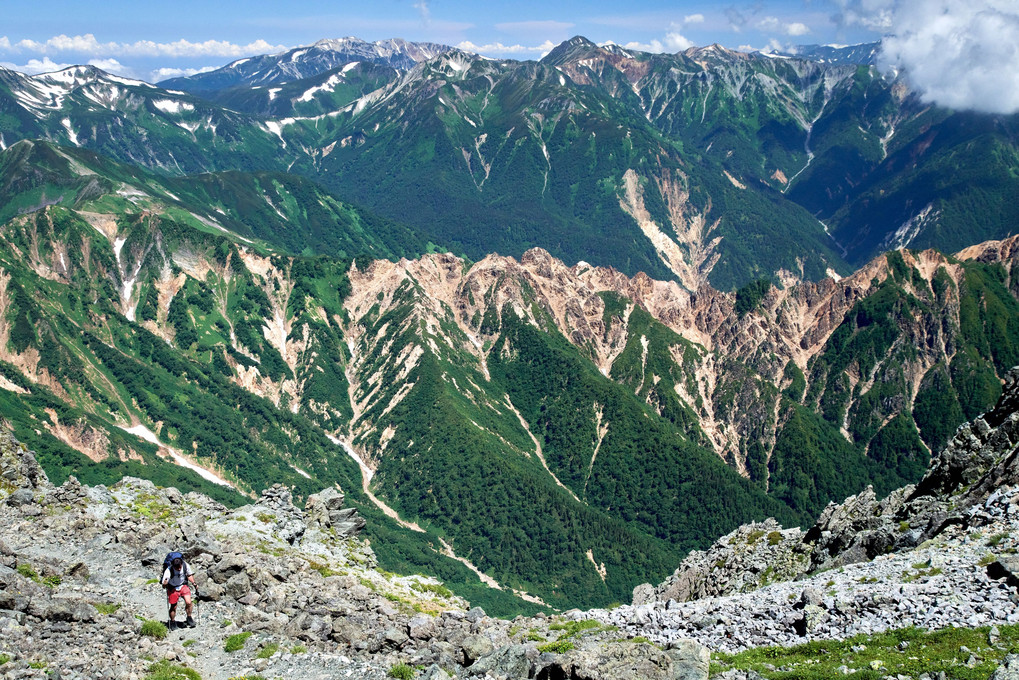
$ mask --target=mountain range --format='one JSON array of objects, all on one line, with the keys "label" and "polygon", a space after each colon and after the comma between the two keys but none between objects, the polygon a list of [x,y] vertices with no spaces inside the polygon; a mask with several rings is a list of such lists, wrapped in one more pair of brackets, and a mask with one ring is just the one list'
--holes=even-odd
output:
[{"label": "mountain range", "polygon": [[881,494],[916,480],[958,425],[990,407],[1001,393],[1000,378],[1019,361],[1019,305],[1015,272],[1016,118],[951,112],[923,105],[902,83],[828,53],[814,60],[732,52],[718,46],[654,56],[574,38],[536,62],[493,61],[443,46],[333,40],[154,87],[82,66],[36,77],[0,71],[0,398],[6,426],[33,448],[54,482],[112,483],[126,474],[200,491],[232,506],[278,482],[301,498],[336,483],[369,520],[377,557],[391,571],[430,573],[496,614],[627,600],[635,584],[663,579],[686,553],[747,522],[771,516],[788,526],[810,522],[828,503],[871,485]]}]

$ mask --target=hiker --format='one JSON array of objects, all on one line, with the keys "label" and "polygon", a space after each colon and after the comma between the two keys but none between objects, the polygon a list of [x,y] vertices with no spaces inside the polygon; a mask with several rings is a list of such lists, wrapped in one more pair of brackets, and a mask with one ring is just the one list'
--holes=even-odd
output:
[{"label": "hiker", "polygon": [[192,593],[188,583],[195,587],[194,573],[181,554],[174,553],[162,575],[161,584],[166,588],[169,605],[169,624],[171,629],[175,626],[177,603],[182,595],[184,599],[186,611],[186,626],[192,628],[196,626],[192,613]]}]

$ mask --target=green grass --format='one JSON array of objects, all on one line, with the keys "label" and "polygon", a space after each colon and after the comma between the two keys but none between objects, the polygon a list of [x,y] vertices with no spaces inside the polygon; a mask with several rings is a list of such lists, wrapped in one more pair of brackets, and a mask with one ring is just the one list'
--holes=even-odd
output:
[{"label": "green grass", "polygon": [[259,659],[266,659],[270,658],[279,650],[280,646],[278,643],[269,643],[259,650],[255,657]]},{"label": "green grass", "polygon": [[560,654],[572,650],[575,646],[573,642],[567,639],[560,638],[558,640],[541,645],[538,646],[538,650],[543,653],[551,653]]},{"label": "green grass", "polygon": [[[951,628],[934,631],[911,627],[876,635],[861,635],[842,641],[817,641],[789,648],[766,647],[749,650],[736,655],[716,654],[712,662],[712,675],[732,668],[756,671],[769,680],[825,680],[842,675],[836,669],[845,665],[856,680],[878,680],[886,676],[904,675],[915,678],[925,673],[934,676],[942,672],[952,680],[986,680],[1007,654],[1019,651],[1019,625],[998,626],[1001,636],[999,643],[992,646],[988,641],[989,627],[971,629]],[[965,666],[972,654],[978,660],[973,667]],[[960,651],[964,647],[971,651]]]},{"label": "green grass", "polygon": [[388,670],[387,675],[398,680],[411,680],[414,676],[414,669],[410,666],[402,662],[394,665]]},{"label": "green grass", "polygon": [[0,655],[0,665],[3,665],[7,663],[11,660],[11,656],[5,653],[1,654]]},{"label": "green grass", "polygon": [[19,563],[16,569],[17,573],[28,579],[38,582],[39,580],[39,575],[32,565],[28,563]]},{"label": "green grass", "polygon": [[297,644],[292,647],[290,651],[293,654],[302,654],[307,652],[307,647],[301,644]]},{"label": "green grass", "polygon": [[202,680],[200,674],[196,671],[177,664],[173,663],[168,660],[164,660],[156,663],[148,668],[148,673],[143,680]]},{"label": "green grass", "polygon": [[242,632],[229,636],[224,645],[224,651],[231,653],[239,650],[243,648],[246,641],[253,634],[250,632]]},{"label": "green grass", "polygon": [[143,623],[140,634],[143,636],[151,637],[160,640],[165,639],[168,634],[168,630],[165,624],[158,621],[145,619]]},{"label": "green grass", "polygon": [[111,615],[117,612],[123,606],[119,604],[99,602],[97,603],[93,603],[93,606],[100,615]]},{"label": "green grass", "polygon": [[549,627],[549,631],[562,631],[559,636],[560,640],[576,636],[585,631],[600,632],[617,630],[617,626],[603,624],[595,620],[585,619],[583,620],[553,623]]}]

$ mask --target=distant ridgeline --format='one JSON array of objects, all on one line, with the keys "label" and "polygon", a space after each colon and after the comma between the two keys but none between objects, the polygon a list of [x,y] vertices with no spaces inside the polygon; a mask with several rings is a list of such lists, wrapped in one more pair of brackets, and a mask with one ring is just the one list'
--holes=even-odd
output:
[{"label": "distant ridgeline", "polygon": [[[788,527],[811,521],[826,504],[873,484],[879,494],[915,480],[958,425],[995,403],[1005,369],[1019,363],[1015,238],[959,249],[1012,228],[1015,136],[1009,122],[928,109],[866,67],[737,54],[714,47],[672,55],[643,55],[574,39],[537,62],[493,62],[450,50],[408,57],[414,66],[362,59],[310,74],[183,95],[82,67],[34,78],[0,71],[4,118],[0,180],[0,413],[58,484],[72,474],[92,485],[134,475],[236,504],[278,481],[302,497],[336,483],[367,519],[373,548],[387,570],[435,574],[467,599],[500,614],[627,601],[635,584],[661,581],[685,555],[746,522],[772,516]],[[956,252],[883,249],[910,242]],[[967,178],[950,188],[935,177]],[[767,75],[784,95],[759,85]]]},{"label": "distant ridgeline", "polygon": [[[958,113],[924,104],[901,82],[883,78],[872,65],[874,46],[804,48],[799,58],[737,53],[715,45],[674,54],[647,54],[577,38],[563,43],[538,62],[494,61],[439,45],[388,41],[328,40],[283,54],[241,60],[215,71],[151,86],[83,66],[31,77],[0,69],[1,147],[37,137],[94,151],[169,177],[223,171],[191,182],[212,203],[236,203],[237,217],[294,252],[388,257],[446,249],[477,261],[492,252],[518,257],[534,246],[570,264],[581,261],[680,282],[691,291],[706,283],[728,291],[757,280],[821,279],[830,270],[844,276],[882,252],[899,247],[956,249],[1010,234],[1019,218],[1016,117]],[[328,233],[338,204],[363,206],[378,217],[361,216],[377,243],[338,241]],[[298,174],[319,186],[281,175],[261,175],[249,201],[224,201],[222,195],[235,190],[236,170]],[[299,239],[289,233],[296,218]]]}]

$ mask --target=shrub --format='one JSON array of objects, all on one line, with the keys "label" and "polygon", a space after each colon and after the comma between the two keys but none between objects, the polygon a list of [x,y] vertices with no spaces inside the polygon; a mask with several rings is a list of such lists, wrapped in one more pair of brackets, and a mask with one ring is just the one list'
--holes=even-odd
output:
[{"label": "shrub", "polygon": [[263,648],[258,651],[255,658],[263,659],[267,659],[272,657],[279,649],[280,645],[276,643],[267,643]]},{"label": "shrub", "polygon": [[200,674],[194,670],[171,662],[167,660],[163,660],[150,666],[144,680],[202,680]]},{"label": "shrub", "polygon": [[119,611],[122,605],[113,603],[97,602],[99,603],[92,603],[97,612],[102,615],[111,615]]},{"label": "shrub", "polygon": [[243,648],[246,641],[253,634],[250,632],[242,632],[229,636],[226,640],[224,647],[224,651],[231,653],[239,650]]},{"label": "shrub", "polygon": [[168,631],[166,625],[158,621],[146,619],[143,622],[140,635],[162,640],[166,638]]},{"label": "shrub", "polygon": [[293,646],[290,650],[292,654],[302,654],[307,652],[307,647],[300,644],[298,644]]},{"label": "shrub", "polygon": [[773,531],[768,534],[768,542],[770,546],[774,546],[778,544],[782,541],[782,536],[781,532],[777,531]]},{"label": "shrub", "polygon": [[574,643],[566,639],[561,639],[538,646],[538,650],[543,653],[549,652],[550,653],[561,654],[574,649]]},{"label": "shrub", "polygon": [[11,660],[11,656],[7,654],[0,654],[0,665],[3,665],[7,663]]},{"label": "shrub", "polygon": [[408,665],[402,662],[396,664],[389,669],[387,675],[398,680],[411,680],[414,676],[414,669]]}]

